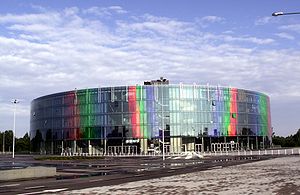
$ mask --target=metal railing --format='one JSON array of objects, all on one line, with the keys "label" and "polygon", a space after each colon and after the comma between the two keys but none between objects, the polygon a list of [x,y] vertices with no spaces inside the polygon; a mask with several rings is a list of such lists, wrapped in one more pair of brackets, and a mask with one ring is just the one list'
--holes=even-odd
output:
[{"label": "metal railing", "polygon": [[[256,155],[254,156],[265,155],[277,155],[275,156],[284,155],[300,155],[300,148],[291,148],[289,149],[271,149],[265,150],[267,149],[261,150],[245,150],[229,151],[225,151],[203,152],[195,151],[196,154],[199,154],[205,156],[226,156],[224,155],[233,156],[249,156]],[[107,154],[103,152],[89,153],[61,153],[61,156],[138,156],[162,156],[162,153],[151,152],[145,153],[138,153],[137,151],[137,147],[135,146],[123,146],[123,150],[121,146],[109,146]],[[184,153],[189,153],[187,152],[177,153],[173,153],[169,151],[168,151],[164,154],[167,156],[179,156],[183,154]]]}]

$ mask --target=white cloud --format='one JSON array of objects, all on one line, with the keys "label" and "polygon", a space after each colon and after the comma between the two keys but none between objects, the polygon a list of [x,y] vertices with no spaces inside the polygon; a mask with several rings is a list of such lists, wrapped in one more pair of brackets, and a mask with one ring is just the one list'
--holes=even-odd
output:
[{"label": "white cloud", "polygon": [[281,38],[287,39],[290,40],[294,40],[295,38],[295,37],[287,33],[282,32],[280,33],[276,33],[275,35]]},{"label": "white cloud", "polygon": [[275,21],[276,20],[277,21],[275,18],[271,16],[268,16],[259,18],[255,21],[255,25],[263,25],[271,23],[274,23]]},{"label": "white cloud", "polygon": [[[111,19],[114,27],[98,18],[89,17],[85,14],[95,14],[102,11],[99,7],[83,10],[72,8],[61,11],[32,14],[0,15],[0,23],[7,30],[7,34],[0,34],[0,90],[7,93],[0,93],[0,99],[5,101],[15,97],[25,99],[22,104],[25,108],[29,108],[29,104],[32,99],[42,95],[78,88],[142,83],[142,81],[164,76],[170,79],[172,83],[180,82],[201,84],[206,83],[228,85],[262,91],[272,95],[283,94],[290,96],[299,96],[296,88],[300,86],[299,79],[300,71],[297,65],[300,60],[300,53],[296,51],[256,49],[263,45],[270,45],[274,43],[274,39],[242,35],[237,35],[233,33],[219,34],[204,31],[198,28],[196,23],[183,21],[177,19],[148,15],[136,16],[133,20]],[[108,7],[109,13],[127,14],[121,7]],[[220,22],[224,20],[217,17],[207,17],[205,22]],[[0,119],[3,114],[6,110],[1,110]],[[0,108],[7,105],[0,103]]]},{"label": "white cloud", "polygon": [[80,10],[78,9],[80,8],[75,7],[71,7],[69,8],[65,8],[64,11],[64,15],[67,16],[74,16],[78,14]]},{"label": "white cloud", "polygon": [[133,22],[124,21],[120,21],[117,23],[120,29],[118,29],[124,33],[128,34],[139,33],[146,33],[146,34],[151,36],[157,33],[160,35],[167,36],[172,36],[172,37],[178,34],[186,33],[191,32],[195,29],[194,28],[191,23],[168,18],[164,17],[156,17],[152,15],[146,14],[141,17],[137,18],[136,16]]},{"label": "white cloud", "polygon": [[125,14],[128,12],[125,10],[120,6],[111,6],[109,7],[108,8],[108,9],[114,11],[119,14]]},{"label": "white cloud", "polygon": [[208,41],[214,41],[231,42],[238,42],[243,43],[243,42],[255,44],[262,45],[266,44],[270,44],[274,43],[274,40],[270,38],[261,38],[246,36],[237,35],[223,34],[219,35],[221,34],[204,33],[202,36],[203,38],[204,39]]},{"label": "white cloud", "polygon": [[88,14],[92,14],[98,16],[112,16],[114,14],[124,14],[129,13],[120,6],[101,7],[93,6],[95,7],[93,7],[83,10],[83,13]]},{"label": "white cloud", "polygon": [[51,25],[55,24],[57,21],[58,19],[59,21],[60,14],[51,12],[47,13],[43,13],[31,14],[26,14],[14,15],[12,14],[0,15],[0,22],[1,24],[14,23],[30,24],[41,23],[41,22],[44,23]]},{"label": "white cloud", "polygon": [[262,39],[255,37],[242,36],[242,37],[225,36],[223,36],[224,40],[227,41],[236,41],[245,42],[249,42],[261,45],[264,44],[270,44],[274,42],[274,40],[269,38],[263,39]]},{"label": "white cloud", "polygon": [[10,30],[23,31],[28,31],[40,33],[43,33],[48,31],[51,30],[48,26],[47,24],[38,24],[24,25],[17,24],[13,25],[7,28]]},{"label": "white cloud", "polygon": [[289,25],[284,25],[279,27],[280,30],[285,30],[294,31],[298,33],[300,33],[300,24],[291,24]]},{"label": "white cloud", "polygon": [[216,23],[225,21],[225,19],[221,17],[217,16],[205,16],[199,19],[199,21],[203,22]]},{"label": "white cloud", "polygon": [[[0,109],[0,113],[6,113],[10,116],[13,117],[13,113],[15,108],[14,109],[14,104],[13,104],[9,101],[5,102],[1,102],[0,105],[1,105]],[[28,105],[25,105],[21,103],[23,102],[19,100],[19,103],[15,106],[17,107],[17,111],[16,113],[17,117],[22,116],[27,116],[29,115],[29,111],[30,109]]]},{"label": "white cloud", "polygon": [[196,18],[196,20],[195,20],[198,25],[203,28],[205,28],[209,26],[210,24],[219,23],[223,23],[225,22],[225,18],[224,18],[217,16],[205,16],[201,18]]}]

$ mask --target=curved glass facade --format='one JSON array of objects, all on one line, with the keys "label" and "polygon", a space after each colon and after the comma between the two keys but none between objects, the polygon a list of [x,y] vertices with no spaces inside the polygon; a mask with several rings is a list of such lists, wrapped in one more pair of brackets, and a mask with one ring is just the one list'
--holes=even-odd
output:
[{"label": "curved glass facade", "polygon": [[[72,147],[72,141],[78,141],[83,148],[90,143],[84,145],[84,141],[91,141],[102,148],[104,143],[110,145],[119,145],[118,140],[131,140],[140,140],[140,143],[161,137],[162,128],[167,139],[178,138],[216,138],[225,137],[229,139],[235,137],[270,137],[272,133],[271,125],[269,97],[261,93],[242,89],[214,86],[184,85],[137,85],[134,86],[109,87],[77,90],[54,94],[38,98],[32,101],[31,108],[30,133],[31,140],[37,142],[33,147],[42,148],[48,151],[51,146],[51,152],[60,145],[61,149],[67,146]],[[168,140],[170,144],[177,142]]]}]

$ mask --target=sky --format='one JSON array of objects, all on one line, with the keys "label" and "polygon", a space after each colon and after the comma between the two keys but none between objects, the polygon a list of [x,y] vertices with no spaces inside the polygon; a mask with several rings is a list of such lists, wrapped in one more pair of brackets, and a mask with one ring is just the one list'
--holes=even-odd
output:
[{"label": "sky", "polygon": [[274,11],[293,12],[300,12],[300,2],[288,0],[270,0],[266,1],[256,0],[200,0],[179,1],[175,0],[126,0],[118,1],[64,0],[38,1],[32,0],[24,1],[9,0],[1,2],[0,11],[0,131],[13,129],[13,109],[12,99],[17,98],[21,102],[17,105],[16,126],[17,137],[21,137],[30,130],[30,104],[33,99],[45,95],[74,89],[110,86],[142,84],[144,80],[156,79],[164,75],[173,84],[179,83],[229,86],[262,92],[270,96],[272,124],[275,134],[283,136],[294,134],[300,127],[299,121],[300,101],[300,15],[274,17],[270,16]]}]

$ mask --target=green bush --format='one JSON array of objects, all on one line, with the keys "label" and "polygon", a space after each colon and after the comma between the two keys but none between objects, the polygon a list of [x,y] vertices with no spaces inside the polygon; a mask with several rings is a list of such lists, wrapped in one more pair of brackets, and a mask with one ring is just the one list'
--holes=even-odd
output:
[{"label": "green bush", "polygon": [[283,147],[300,147],[300,129],[299,129],[296,134],[288,136],[289,137],[274,136],[272,139],[273,144],[276,145],[281,145]]}]

